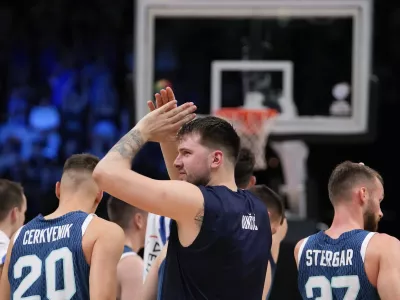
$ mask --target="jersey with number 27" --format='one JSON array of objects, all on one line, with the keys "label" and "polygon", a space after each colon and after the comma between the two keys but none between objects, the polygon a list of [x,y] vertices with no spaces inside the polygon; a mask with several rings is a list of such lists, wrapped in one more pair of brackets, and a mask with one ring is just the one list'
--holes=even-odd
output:
[{"label": "jersey with number 27", "polygon": [[89,276],[90,268],[85,259],[82,247],[82,238],[88,226],[94,215],[78,211],[69,213],[54,219],[46,220],[41,214],[20,229],[15,236],[8,273],[12,299],[35,299],[68,300],[89,299]]},{"label": "jersey with number 27", "polygon": [[379,299],[376,288],[370,283],[365,270],[364,263],[366,251],[369,241],[375,233],[362,230],[353,230],[343,233],[338,239],[333,239],[327,235],[322,231],[305,239],[300,247],[298,255],[299,268],[298,283],[299,290],[303,299],[344,300],[370,300]]}]

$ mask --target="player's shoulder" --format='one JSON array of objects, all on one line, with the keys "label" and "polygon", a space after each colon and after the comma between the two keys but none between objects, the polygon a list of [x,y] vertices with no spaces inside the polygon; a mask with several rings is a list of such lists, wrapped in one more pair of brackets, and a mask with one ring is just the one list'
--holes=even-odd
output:
[{"label": "player's shoulder", "polygon": [[131,269],[137,270],[135,269],[142,271],[143,269],[143,262],[142,258],[138,255],[128,255],[119,261],[118,266],[118,268],[124,271],[127,270],[133,270]]},{"label": "player's shoulder", "polygon": [[102,229],[102,231],[106,234],[113,234],[124,235],[124,233],[121,227],[115,223],[98,217],[93,219],[95,225]]},{"label": "player's shoulder", "polygon": [[308,236],[298,241],[296,245],[295,244],[294,252],[295,260],[297,264],[299,263],[303,250],[305,247],[308,241],[316,236],[317,236],[317,234],[313,234],[313,235]]},{"label": "player's shoulder", "polygon": [[381,233],[374,233],[371,238],[369,242],[367,250],[370,252],[371,251],[375,252],[378,254],[386,253],[388,252],[392,253],[393,252],[398,252],[399,256],[400,254],[400,241],[396,238],[387,234]]},{"label": "player's shoulder", "polygon": [[92,233],[93,232],[97,233],[99,237],[105,237],[109,239],[111,240],[109,241],[123,241],[125,236],[124,232],[120,226],[115,223],[112,222],[99,217],[96,217],[92,219],[89,229]]}]

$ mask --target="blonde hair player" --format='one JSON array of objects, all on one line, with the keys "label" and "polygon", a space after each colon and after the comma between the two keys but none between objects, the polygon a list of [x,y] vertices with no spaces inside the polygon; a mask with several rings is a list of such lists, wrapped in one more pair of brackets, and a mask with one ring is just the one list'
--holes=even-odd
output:
[{"label": "blonde hair player", "polygon": [[59,206],[54,212],[46,216],[39,215],[17,231],[11,239],[0,284],[0,300],[29,298],[34,299],[69,299],[73,300],[88,299],[108,300],[116,298],[117,282],[116,278],[117,270],[117,265],[123,250],[124,237],[122,229],[113,223],[97,217],[93,213],[104,195],[92,178],[92,172],[100,159],[90,154],[78,154],[70,157],[65,163],[61,181],[56,183],[56,195],[59,199]]}]

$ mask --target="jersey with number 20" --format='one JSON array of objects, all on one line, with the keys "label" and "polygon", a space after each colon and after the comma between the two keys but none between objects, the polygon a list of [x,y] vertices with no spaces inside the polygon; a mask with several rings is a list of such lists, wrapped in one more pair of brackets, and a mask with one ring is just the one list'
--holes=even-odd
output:
[{"label": "jersey with number 20", "polygon": [[379,299],[376,288],[370,283],[365,270],[364,265],[365,256],[367,247],[370,240],[375,233],[362,230],[354,230],[343,233],[338,239],[333,239],[323,232],[312,235],[305,239],[300,247],[298,255],[299,269],[298,282],[299,290],[303,299],[344,300],[370,300]]},{"label": "jersey with number 20", "polygon": [[8,274],[12,299],[35,299],[68,300],[89,299],[89,276],[90,268],[85,259],[82,247],[82,238],[88,226],[94,215],[78,211],[68,213],[58,218],[46,220],[41,214],[21,228],[15,236],[14,245],[12,250]]}]

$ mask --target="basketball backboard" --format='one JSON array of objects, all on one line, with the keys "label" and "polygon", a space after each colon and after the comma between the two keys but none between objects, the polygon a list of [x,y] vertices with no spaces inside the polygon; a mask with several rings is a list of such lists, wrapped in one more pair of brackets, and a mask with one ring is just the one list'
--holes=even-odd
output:
[{"label": "basketball backboard", "polygon": [[[173,76],[172,83],[177,82],[176,87],[187,100],[198,97],[202,114],[211,114],[220,107],[245,105],[246,91],[258,88],[268,95],[263,101],[264,106],[277,105],[282,112],[274,124],[272,136],[357,136],[368,134],[370,109],[369,89],[371,50],[371,26],[372,0],[306,0],[296,1],[252,0],[248,1],[228,0],[137,0],[136,35],[136,119],[142,118],[147,111],[146,100],[151,99],[154,81],[166,76]],[[158,50],[166,44],[175,53],[176,67],[168,70],[157,70]],[[201,49],[202,53],[195,53],[199,38],[209,46]],[[186,61],[181,51],[192,51]],[[231,46],[237,40],[241,40],[237,44],[238,50]],[[191,76],[195,84],[188,81]],[[192,50],[186,44],[194,45]]]}]

